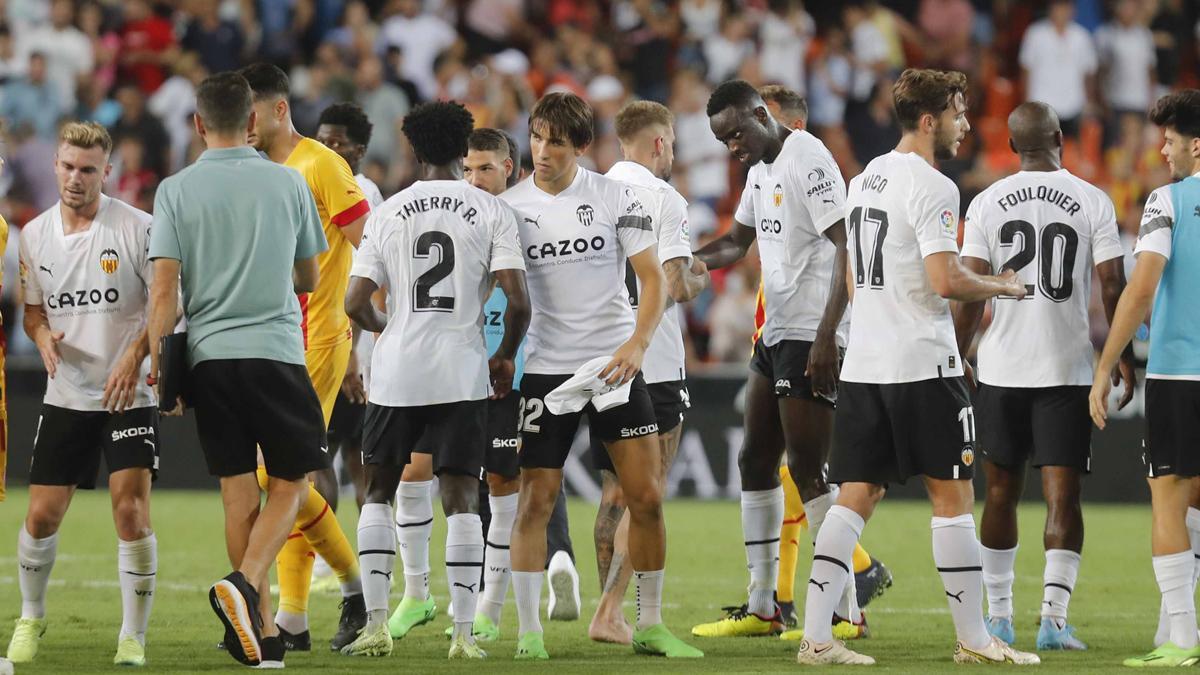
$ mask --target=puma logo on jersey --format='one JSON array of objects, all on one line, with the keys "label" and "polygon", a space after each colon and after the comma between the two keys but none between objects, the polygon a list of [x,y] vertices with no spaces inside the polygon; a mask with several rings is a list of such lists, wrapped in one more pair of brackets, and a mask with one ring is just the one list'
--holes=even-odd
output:
[{"label": "puma logo on jersey", "polygon": [[631,428],[622,428],[620,431],[620,438],[632,438],[644,436],[658,431],[658,427],[657,423],[652,423],[654,424],[643,425]]},{"label": "puma logo on jersey", "polygon": [[810,578],[809,580],[809,584],[814,585],[822,592],[825,592],[825,586],[832,582],[819,582],[814,579]]},{"label": "puma logo on jersey", "polygon": [[539,221],[541,216],[539,214],[538,218],[533,218],[525,217],[523,218],[524,222],[532,224],[540,230],[540,225]]},{"label": "puma logo on jersey", "polygon": [[53,270],[45,266],[39,265],[39,270],[44,271],[53,278]]},{"label": "puma logo on jersey", "polygon": [[140,436],[154,435],[154,431],[153,427],[132,427],[124,429],[112,431],[112,441],[117,441],[128,438],[132,438]]},{"label": "puma logo on jersey", "polygon": [[965,589],[956,594],[945,591],[946,596],[954,599],[961,604],[963,601],[961,596],[965,593]]},{"label": "puma logo on jersey", "polygon": [[557,242],[547,242],[540,245],[534,244],[527,247],[526,256],[532,260],[547,258],[567,257],[592,251],[602,251],[605,247],[605,239],[601,236],[595,236],[590,239],[582,238],[557,240]]},{"label": "puma logo on jersey", "polygon": [[478,584],[472,584],[468,585],[457,582],[454,582],[453,585],[455,587],[460,587],[465,589],[470,592],[475,592],[475,586]]}]

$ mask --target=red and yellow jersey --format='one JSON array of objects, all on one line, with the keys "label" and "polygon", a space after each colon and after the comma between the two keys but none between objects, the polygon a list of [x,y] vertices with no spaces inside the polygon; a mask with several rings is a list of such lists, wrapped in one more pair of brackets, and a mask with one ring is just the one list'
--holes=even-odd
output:
[{"label": "red and yellow jersey", "polygon": [[[6,494],[7,440],[7,385],[5,372],[7,347],[3,330],[0,330],[0,501],[4,501]],[[9,227],[4,218],[0,216],[0,253],[6,249],[9,233]],[[0,279],[3,279],[3,259],[0,255]],[[3,317],[0,317],[0,326],[3,322]]]},{"label": "red and yellow jersey", "polygon": [[313,194],[329,246],[328,250],[318,256],[319,278],[316,291],[299,296],[302,313],[302,327],[306,349],[329,347],[351,338],[349,319],[344,310],[344,300],[352,264],[353,246],[340,230],[369,211],[369,205],[345,160],[324,145],[312,139],[303,138],[283,164],[300,172]]},{"label": "red and yellow jersey", "polygon": [[754,318],[755,322],[755,331],[752,340],[752,345],[756,344],[761,337],[766,318],[765,311],[765,304],[764,287],[761,280],[756,297],[756,305]]}]

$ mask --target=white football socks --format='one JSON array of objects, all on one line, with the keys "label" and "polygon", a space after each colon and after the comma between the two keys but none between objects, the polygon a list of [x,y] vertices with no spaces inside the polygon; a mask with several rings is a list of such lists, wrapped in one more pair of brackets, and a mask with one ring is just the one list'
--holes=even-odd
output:
[{"label": "white football socks", "polygon": [[1015,560],[1018,546],[1008,549],[993,549],[980,545],[982,557],[983,579],[987,593],[988,606],[987,615],[993,617],[1013,618],[1013,585],[1015,577]]},{"label": "white football socks", "polygon": [[500,497],[489,497],[491,520],[485,542],[484,590],[479,602],[478,612],[489,618],[494,624],[499,624],[506,595],[511,578],[511,553],[510,549],[512,529],[516,516],[519,494],[513,494]]},{"label": "white football socks", "polygon": [[831,621],[834,612],[841,599],[846,580],[851,575],[853,551],[862,533],[865,523],[859,515],[849,508],[835,505],[830,508],[817,536],[805,604],[804,633],[809,641],[818,644],[828,643],[833,639]]},{"label": "white football socks", "polygon": [[654,571],[634,571],[636,594],[636,626],[639,631],[661,623],[662,592],[664,577],[664,569]]},{"label": "white football socks", "polygon": [[368,624],[374,626],[387,621],[389,589],[395,561],[396,541],[393,525],[393,508],[385,503],[370,503],[363,506],[360,513],[357,532],[358,554],[365,606],[368,616]]},{"label": "white football socks", "polygon": [[31,618],[38,619],[45,617],[45,595],[51,571],[55,562],[57,545],[57,534],[39,539],[32,537],[22,525],[18,538],[18,559],[19,585],[22,597],[22,618]]},{"label": "white football socks", "polygon": [[542,633],[539,615],[539,608],[544,571],[526,572],[513,570],[512,575],[513,592],[517,607],[519,622],[519,636],[531,632]]},{"label": "white football socks", "polygon": [[1183,649],[1196,648],[1198,641],[1197,624],[1192,582],[1194,559],[1192,551],[1188,550],[1180,553],[1161,556],[1154,556],[1152,560],[1156,578],[1168,616],[1170,642]]},{"label": "white football socks", "polygon": [[1042,617],[1052,619],[1059,630],[1067,624],[1068,607],[1077,579],[1081,558],[1080,554],[1069,550],[1059,549],[1053,549],[1045,551],[1044,587],[1041,611]]},{"label": "white football socks", "polygon": [[428,576],[429,572],[429,545],[432,529],[433,511],[431,499],[432,480],[415,482],[400,482],[396,499],[395,536],[399,543],[399,551],[403,563],[405,580],[405,597],[425,601],[429,596]]},{"label": "white football socks", "polygon": [[453,637],[464,637],[469,642],[474,642],[472,629],[477,607],[478,593],[484,557],[484,541],[480,516],[474,513],[460,513],[447,517],[446,559],[446,571],[450,597],[456,612],[453,625]]},{"label": "white football socks", "polygon": [[931,518],[933,557],[944,586],[958,640],[967,648],[977,650],[987,647],[991,640],[983,620],[982,607],[983,591],[981,549],[977,539],[973,515],[968,513],[953,518],[935,517]]},{"label": "white football socks", "polygon": [[774,596],[778,576],[780,537],[784,511],[784,496],[782,486],[770,490],[746,491],[741,492],[741,513],[746,553],[750,575],[748,611],[762,617],[773,617],[776,612]]},{"label": "white football socks", "polygon": [[118,573],[122,597],[122,625],[119,637],[132,636],[144,645],[147,628],[153,603],[156,583],[157,557],[157,542],[154,533],[139,540],[118,542]]}]

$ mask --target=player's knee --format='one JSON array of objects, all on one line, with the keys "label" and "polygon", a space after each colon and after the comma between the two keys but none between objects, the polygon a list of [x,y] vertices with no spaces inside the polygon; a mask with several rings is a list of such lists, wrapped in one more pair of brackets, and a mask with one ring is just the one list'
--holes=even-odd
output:
[{"label": "player's knee", "polygon": [[51,536],[57,532],[61,523],[63,515],[62,510],[42,505],[31,504],[25,522],[25,528],[33,538],[39,539]]},{"label": "player's knee", "polygon": [[479,498],[478,479],[472,476],[447,472],[442,472],[439,478],[443,510],[447,517],[463,513],[479,513]]},{"label": "player's knee", "polygon": [[626,504],[632,518],[661,516],[662,492],[656,482],[646,480],[645,483],[634,486],[628,486],[623,490]]},{"label": "player's knee", "polygon": [[625,494],[615,476],[609,472],[605,471],[601,473],[603,478],[602,483],[600,502],[601,508],[613,509],[620,510],[626,508]]},{"label": "player's knee", "polygon": [[[777,469],[779,456],[769,457],[760,452],[756,452],[751,444],[747,443],[739,452],[738,461],[739,470],[743,479],[761,477],[769,481],[773,480],[778,485],[778,474]],[[769,486],[755,489],[768,489],[773,486]]]},{"label": "player's knee", "polygon": [[515,494],[519,491],[520,485],[519,478],[510,478],[498,474],[488,473],[486,479],[490,495],[498,497]]},{"label": "player's knee", "polygon": [[127,541],[134,541],[148,536],[151,532],[149,517],[148,505],[144,498],[137,497],[130,497],[119,500],[113,507],[114,521],[119,539]]}]

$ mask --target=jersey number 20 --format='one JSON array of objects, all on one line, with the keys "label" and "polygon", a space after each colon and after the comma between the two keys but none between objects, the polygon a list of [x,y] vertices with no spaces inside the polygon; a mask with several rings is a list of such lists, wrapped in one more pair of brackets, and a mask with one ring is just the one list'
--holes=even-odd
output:
[{"label": "jersey number 20", "polygon": [[[1002,266],[1000,270],[1011,269],[1018,272],[1038,258],[1038,287],[1043,295],[1055,302],[1063,302],[1070,298],[1073,291],[1072,273],[1079,243],[1078,235],[1069,225],[1062,223],[1051,223],[1043,227],[1039,236],[1034,225],[1024,220],[1014,220],[1004,223],[1000,230],[1000,243],[1002,247],[1020,246]],[[1027,298],[1033,299],[1034,284],[1026,284]]]}]

